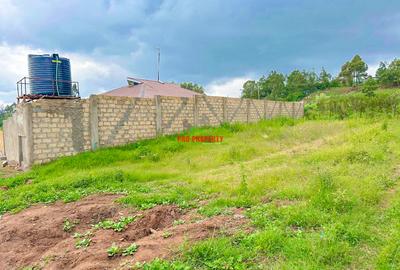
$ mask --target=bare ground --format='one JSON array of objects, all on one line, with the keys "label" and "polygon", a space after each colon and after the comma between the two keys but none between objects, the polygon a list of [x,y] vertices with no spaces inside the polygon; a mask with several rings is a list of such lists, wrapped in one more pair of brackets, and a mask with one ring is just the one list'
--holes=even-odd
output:
[{"label": "bare ground", "polygon": [[[242,209],[234,209],[234,216],[217,216],[210,218],[205,218],[192,211],[184,211],[173,205],[160,206],[144,211],[135,211],[113,202],[120,196],[103,194],[90,196],[80,201],[66,204],[59,202],[49,205],[37,205],[29,208],[17,214],[6,214],[0,220],[0,269],[19,269],[29,266],[35,266],[41,269],[126,269],[138,262],[150,261],[156,258],[168,258],[174,255],[183,243],[188,243],[215,236],[222,233],[230,234],[239,229],[247,227],[247,220],[241,213]],[[106,219],[116,220],[122,216],[136,216],[140,217],[132,223],[123,231],[119,232],[103,229],[93,230],[92,225]],[[110,258],[107,254],[107,250],[113,243],[122,247],[126,247],[135,242],[139,247],[136,253],[131,256],[116,256]],[[74,232],[84,233],[89,230],[93,232],[90,245],[86,248],[76,248],[75,245],[78,240],[73,237]],[[65,233],[63,226],[66,219],[77,223],[71,231]]]}]

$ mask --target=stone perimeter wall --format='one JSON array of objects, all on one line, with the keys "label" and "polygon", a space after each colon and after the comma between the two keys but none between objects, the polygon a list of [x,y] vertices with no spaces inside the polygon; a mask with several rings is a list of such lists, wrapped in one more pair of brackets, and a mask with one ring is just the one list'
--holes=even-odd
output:
[{"label": "stone perimeter wall", "polygon": [[286,102],[205,96],[199,96],[188,98],[157,96],[153,98],[137,98],[96,95],[87,99],[73,100],[66,100],[43,99],[28,103],[18,104],[16,114],[5,122],[4,129],[6,155],[9,160],[13,160],[27,167],[36,164],[46,163],[59,157],[72,155],[77,153],[102,147],[121,145],[143,139],[151,138],[165,134],[175,134],[192,127],[205,126],[217,126],[225,122],[253,122],[263,119],[268,119],[279,116],[284,116],[298,118],[303,117],[304,109],[302,102]]}]

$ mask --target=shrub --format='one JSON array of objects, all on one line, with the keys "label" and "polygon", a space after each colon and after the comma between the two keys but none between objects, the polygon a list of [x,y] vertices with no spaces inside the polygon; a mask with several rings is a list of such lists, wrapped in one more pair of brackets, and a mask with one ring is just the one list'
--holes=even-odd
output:
[{"label": "shrub", "polygon": [[314,104],[306,105],[306,117],[316,118],[316,115],[320,117],[328,117],[341,119],[355,115],[356,116],[371,116],[381,114],[399,115],[400,94],[382,93],[371,96],[367,96],[360,93],[355,94],[327,97],[323,97],[316,100]]},{"label": "shrub", "polygon": [[375,95],[374,90],[375,92],[378,88],[378,84],[376,80],[371,77],[369,77],[363,84],[361,87],[362,92],[366,95],[366,96],[371,97]]}]

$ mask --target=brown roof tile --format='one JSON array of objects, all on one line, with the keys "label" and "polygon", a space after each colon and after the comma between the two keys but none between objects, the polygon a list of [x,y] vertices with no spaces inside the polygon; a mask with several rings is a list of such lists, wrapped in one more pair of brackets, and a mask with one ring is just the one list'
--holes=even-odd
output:
[{"label": "brown roof tile", "polygon": [[151,98],[157,95],[164,96],[187,97],[191,97],[195,95],[202,95],[198,93],[184,88],[183,88],[176,84],[172,83],[166,83],[157,81],[140,79],[132,78],[128,78],[139,82],[139,84],[125,86],[101,94],[103,95],[114,96],[142,97],[143,98]]}]

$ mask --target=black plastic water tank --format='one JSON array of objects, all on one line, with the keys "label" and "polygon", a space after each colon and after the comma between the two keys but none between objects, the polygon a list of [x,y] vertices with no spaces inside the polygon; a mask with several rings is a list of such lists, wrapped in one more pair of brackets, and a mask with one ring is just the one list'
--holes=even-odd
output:
[{"label": "black plastic water tank", "polygon": [[30,80],[30,86],[31,94],[64,96],[72,96],[71,73],[70,63],[69,59],[61,57],[57,54],[45,54],[43,55],[28,55],[29,74]]}]

